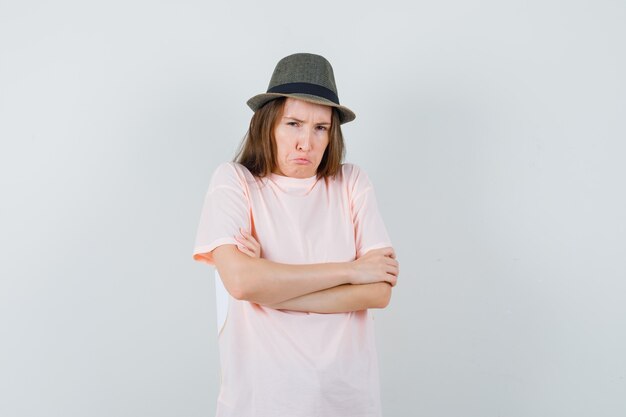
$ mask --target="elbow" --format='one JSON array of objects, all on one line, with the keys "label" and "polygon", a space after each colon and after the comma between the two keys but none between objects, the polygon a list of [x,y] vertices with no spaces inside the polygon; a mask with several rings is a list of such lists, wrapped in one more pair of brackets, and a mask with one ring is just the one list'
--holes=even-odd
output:
[{"label": "elbow", "polygon": [[228,286],[225,286],[231,296],[237,300],[248,301],[252,301],[251,289],[245,283],[249,282],[240,273],[236,273],[231,275],[229,280],[230,282]]},{"label": "elbow", "polygon": [[231,296],[237,300],[246,300],[247,295],[246,294],[241,288],[242,287],[230,287],[232,288],[227,288],[228,291]]},{"label": "elbow", "polygon": [[249,274],[245,268],[238,267],[232,270],[228,280],[229,284],[225,286],[230,295],[237,300],[243,301],[247,301],[261,304],[265,299],[259,293],[260,288],[255,284],[256,280]]},{"label": "elbow", "polygon": [[285,300],[277,299],[270,294],[262,291],[262,288],[250,284],[250,280],[241,277],[235,281],[238,283],[232,286],[233,287],[227,289],[231,296],[237,300],[250,302],[274,308],[273,305]]},{"label": "elbow", "polygon": [[236,267],[232,267],[225,271],[219,271],[224,286],[230,295],[237,300],[248,300],[250,291],[246,286],[245,283],[250,281],[245,279],[243,272],[243,268]]},{"label": "elbow", "polygon": [[235,245],[222,245],[213,250],[213,257],[215,261],[215,265],[224,286],[230,295],[237,300],[246,300],[250,301],[250,298],[256,289],[250,287],[258,280],[251,279],[252,272],[257,268],[253,259],[239,252]]}]

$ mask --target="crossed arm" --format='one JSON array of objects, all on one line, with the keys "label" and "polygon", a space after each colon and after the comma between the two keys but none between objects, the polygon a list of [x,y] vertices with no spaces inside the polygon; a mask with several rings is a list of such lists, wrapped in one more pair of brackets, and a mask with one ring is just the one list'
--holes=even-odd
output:
[{"label": "crossed arm", "polygon": [[243,232],[241,237],[237,237],[239,245],[223,245],[213,250],[213,259],[226,288],[233,297],[264,305],[272,308],[321,313],[336,313],[354,311],[370,308],[383,308],[388,305],[391,295],[391,288],[395,285],[399,271],[398,265],[393,248],[384,248],[370,251],[356,261],[300,265],[293,265],[276,263],[260,257],[261,249],[259,243],[248,233]]},{"label": "crossed arm", "polygon": [[345,284],[296,297],[277,304],[269,305],[271,308],[322,313],[337,313],[362,310],[369,308],[383,308],[387,306],[390,300],[391,294],[391,284],[384,282],[364,284]]}]

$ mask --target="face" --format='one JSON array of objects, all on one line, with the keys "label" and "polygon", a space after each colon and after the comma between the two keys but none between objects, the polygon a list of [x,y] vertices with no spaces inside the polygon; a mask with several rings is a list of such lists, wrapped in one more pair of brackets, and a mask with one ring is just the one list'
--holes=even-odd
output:
[{"label": "face", "polygon": [[285,176],[299,178],[307,178],[315,175],[329,141],[329,132],[331,125],[332,107],[307,102],[291,98],[287,98],[284,105],[282,114],[277,121],[274,131],[274,135],[276,143],[276,166],[274,173]]}]

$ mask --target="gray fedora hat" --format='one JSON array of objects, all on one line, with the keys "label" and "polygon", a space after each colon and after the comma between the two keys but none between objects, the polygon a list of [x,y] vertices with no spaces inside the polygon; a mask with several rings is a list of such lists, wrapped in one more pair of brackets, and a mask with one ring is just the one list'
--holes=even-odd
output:
[{"label": "gray fedora hat", "polygon": [[259,94],[246,101],[248,105],[254,112],[271,100],[281,97],[290,97],[313,103],[335,107],[338,111],[341,124],[349,122],[356,118],[356,114],[346,107],[340,105],[332,67],[330,63],[323,56],[307,53],[296,53],[283,58],[279,61],[274,70],[266,93]]}]

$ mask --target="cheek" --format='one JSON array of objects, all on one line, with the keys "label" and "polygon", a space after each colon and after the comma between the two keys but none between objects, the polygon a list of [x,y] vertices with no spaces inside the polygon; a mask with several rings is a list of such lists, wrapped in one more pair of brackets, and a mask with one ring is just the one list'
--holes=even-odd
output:
[{"label": "cheek", "polygon": [[286,138],[285,137],[281,137],[276,139],[276,147],[279,152],[284,152],[285,150],[288,146],[288,142]]},{"label": "cheek", "polygon": [[287,139],[283,132],[278,128],[277,128],[274,135],[275,140],[274,141],[276,149],[276,152],[279,158],[285,152]]}]

